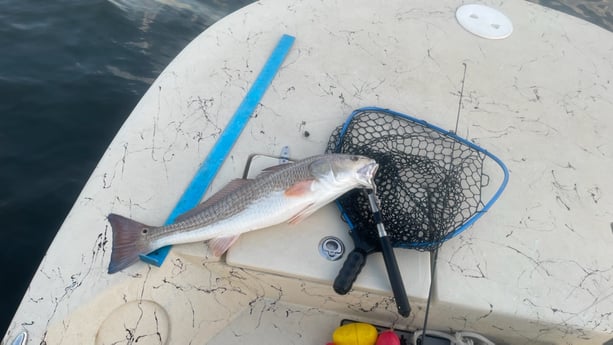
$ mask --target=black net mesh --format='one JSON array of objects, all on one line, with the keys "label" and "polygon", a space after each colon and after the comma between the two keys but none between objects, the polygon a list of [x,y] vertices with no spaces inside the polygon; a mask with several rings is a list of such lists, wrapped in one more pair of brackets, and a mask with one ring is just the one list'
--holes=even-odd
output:
[{"label": "black net mesh", "polygon": [[[373,158],[380,164],[375,180],[383,221],[393,246],[425,250],[432,250],[449,237],[450,233],[457,229],[483,207],[481,191],[488,181],[483,172],[484,154],[459,140],[418,122],[382,111],[363,111],[355,114],[345,131],[341,133],[342,127],[337,128],[332,134],[326,152],[361,154]],[[357,189],[339,198],[340,205],[361,239],[375,246],[379,240],[367,197]]]}]

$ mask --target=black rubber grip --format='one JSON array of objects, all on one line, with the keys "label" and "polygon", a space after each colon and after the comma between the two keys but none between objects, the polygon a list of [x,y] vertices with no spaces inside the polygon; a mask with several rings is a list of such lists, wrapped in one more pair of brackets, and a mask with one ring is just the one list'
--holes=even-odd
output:
[{"label": "black rubber grip", "polygon": [[387,236],[380,237],[382,253],[390,282],[399,314],[404,317],[408,317],[411,310],[405,288],[393,250],[392,246]]},{"label": "black rubber grip", "polygon": [[341,295],[347,294],[351,289],[354,283],[366,262],[366,252],[361,249],[357,248],[350,252],[345,261],[334,282],[333,287],[335,292]]}]

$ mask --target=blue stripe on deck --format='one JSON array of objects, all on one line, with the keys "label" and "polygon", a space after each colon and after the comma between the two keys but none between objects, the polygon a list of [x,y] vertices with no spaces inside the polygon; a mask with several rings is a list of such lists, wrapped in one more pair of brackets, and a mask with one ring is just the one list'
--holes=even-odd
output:
[{"label": "blue stripe on deck", "polygon": [[[241,103],[207,156],[167,220],[165,224],[171,224],[176,217],[195,207],[200,201],[236,142],[275,76],[294,42],[295,38],[289,35],[283,35],[279,41]],[[147,255],[140,255],[141,260],[159,267],[164,261],[171,247],[167,246],[159,249]]]}]

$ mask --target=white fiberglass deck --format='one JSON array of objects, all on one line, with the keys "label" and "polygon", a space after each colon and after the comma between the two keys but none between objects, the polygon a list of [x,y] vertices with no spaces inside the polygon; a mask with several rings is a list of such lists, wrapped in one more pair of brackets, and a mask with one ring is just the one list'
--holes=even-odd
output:
[{"label": "white fiberglass deck", "polygon": [[[459,102],[461,106],[458,133],[499,156],[508,166],[512,177],[502,198],[473,227],[441,247],[429,326],[441,330],[470,330],[480,332],[501,344],[601,344],[613,337],[613,263],[611,259],[613,210],[613,145],[610,137],[613,129],[613,34],[575,18],[522,1],[484,1],[510,17],[514,32],[506,39],[489,40],[473,35],[459,26],[454,14],[461,1],[270,1],[257,2],[219,21],[191,43],[156,80],[117,135],[76,202],[43,261],[5,337],[4,344],[25,328],[34,344],[89,344],[132,343],[202,344],[267,343],[323,344],[341,319],[347,317],[405,329],[421,328],[428,270],[428,254],[400,253],[414,313],[407,319],[399,318],[384,279],[375,277],[377,258],[371,259],[355,291],[340,297],[331,290],[333,270],[316,261],[301,263],[303,271],[289,272],[302,259],[311,257],[311,243],[320,241],[322,227],[295,241],[281,227],[248,234],[232,249],[233,265],[209,258],[205,244],[175,246],[161,269],[140,263],[114,275],[107,275],[112,233],[105,217],[112,211],[152,224],[163,223],[282,33],[296,36],[296,42],[253,117],[224,164],[210,192],[241,175],[248,155],[255,152],[276,155],[287,145],[292,157],[300,158],[323,152],[330,132],[353,110],[364,106],[380,106],[411,114],[444,128],[454,129]],[[346,226],[326,209],[311,222],[328,226],[324,229],[348,240]],[[266,267],[265,260],[286,262],[286,268]],[[282,247],[278,250],[261,250],[266,243]]]}]

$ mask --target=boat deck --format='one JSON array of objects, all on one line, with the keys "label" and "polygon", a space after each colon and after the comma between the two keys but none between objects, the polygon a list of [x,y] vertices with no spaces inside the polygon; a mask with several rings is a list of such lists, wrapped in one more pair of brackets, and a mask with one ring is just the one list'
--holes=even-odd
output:
[{"label": "boat deck", "polygon": [[[524,1],[484,1],[509,16],[514,32],[506,39],[490,40],[473,35],[459,26],[454,14],[461,1],[337,1],[313,2],[271,0],[254,3],[216,23],[191,43],[158,77],[116,136],[76,202],[45,257],[5,337],[4,344],[25,328],[34,343],[63,344],[132,343],[139,325],[143,326],[141,342],[177,344],[291,343],[300,344],[325,343],[342,318],[351,318],[411,331],[422,326],[428,283],[435,282],[429,326],[439,330],[473,330],[501,344],[601,344],[613,338],[613,264],[611,260],[613,208],[611,171],[613,167],[612,125],[613,33],[576,18]],[[292,157],[300,158],[324,152],[330,133],[355,109],[366,106],[379,106],[410,114],[443,128],[454,129],[460,104],[458,134],[497,154],[507,165],[511,175],[508,187],[496,205],[472,227],[441,247],[436,275],[429,278],[429,254],[397,249],[414,313],[406,320],[397,315],[379,258],[373,256],[355,290],[345,296],[335,295],[330,285],[339,262],[320,260],[313,245],[326,233],[348,240],[346,225],[327,208],[297,229],[281,226],[244,235],[225,259],[214,260],[203,243],[175,246],[160,269],[140,263],[111,276],[107,272],[112,236],[106,217],[112,211],[153,225],[164,222],[282,34],[296,36],[293,48],[211,186],[209,194],[240,175],[251,153],[278,155],[286,145]]]}]

